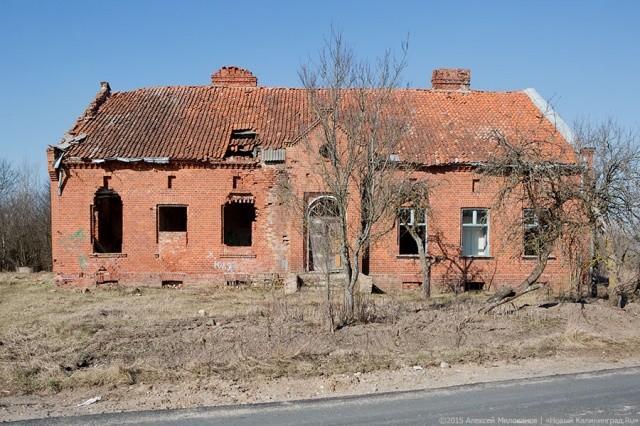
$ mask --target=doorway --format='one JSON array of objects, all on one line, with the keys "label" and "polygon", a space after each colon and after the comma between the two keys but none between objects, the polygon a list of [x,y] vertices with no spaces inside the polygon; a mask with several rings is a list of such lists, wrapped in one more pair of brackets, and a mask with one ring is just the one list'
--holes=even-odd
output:
[{"label": "doorway", "polygon": [[307,213],[307,245],[308,249],[307,258],[307,265],[309,271],[329,272],[338,270],[342,267],[340,253],[340,223],[338,215],[337,204],[334,197],[325,195],[315,198],[310,202]]}]

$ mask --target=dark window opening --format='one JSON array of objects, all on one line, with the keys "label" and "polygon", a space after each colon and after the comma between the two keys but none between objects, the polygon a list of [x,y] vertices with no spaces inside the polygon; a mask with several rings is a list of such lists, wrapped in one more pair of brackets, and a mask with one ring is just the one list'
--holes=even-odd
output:
[{"label": "dark window opening", "polygon": [[319,153],[322,157],[326,159],[330,159],[331,155],[331,150],[328,144],[322,144],[319,148]]},{"label": "dark window opening", "polygon": [[480,179],[473,179],[472,182],[472,192],[475,193],[479,192],[480,188]]},{"label": "dark window opening", "polygon": [[523,224],[524,228],[523,233],[523,252],[524,256],[538,256],[541,252],[545,243],[545,237],[548,231],[548,220],[545,216],[548,211],[544,210],[541,215],[543,217],[539,217],[533,209],[523,209]]},{"label": "dark window opening", "polygon": [[171,175],[169,176],[168,177],[167,184],[167,188],[170,189],[174,188],[173,187],[173,183],[176,177],[176,176]]},{"label": "dark window opening", "polygon": [[255,206],[251,203],[226,203],[223,208],[223,234],[224,244],[230,246],[252,246],[252,228],[255,217]]},{"label": "dark window opening", "polygon": [[122,202],[119,195],[115,192],[102,187],[96,194],[92,208],[92,226],[91,234],[94,253],[122,253]]},{"label": "dark window opening", "polygon": [[187,206],[158,206],[158,232],[187,232]]},{"label": "dark window opening", "polygon": [[468,281],[464,283],[464,291],[482,291],[484,287],[485,282],[473,281]]},{"label": "dark window opening", "polygon": [[178,288],[182,286],[183,282],[179,280],[164,280],[161,282],[161,286],[164,288]]},{"label": "dark window opening", "polygon": [[399,210],[398,219],[398,235],[399,255],[416,255],[419,253],[416,241],[409,230],[413,230],[420,238],[425,249],[426,245],[426,241],[427,237],[426,232],[426,221],[425,212],[423,209],[403,208]]}]

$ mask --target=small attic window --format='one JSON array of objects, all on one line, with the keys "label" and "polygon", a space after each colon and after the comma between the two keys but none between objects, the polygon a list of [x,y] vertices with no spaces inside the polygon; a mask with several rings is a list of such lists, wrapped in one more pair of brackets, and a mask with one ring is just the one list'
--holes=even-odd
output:
[{"label": "small attic window", "polygon": [[231,157],[255,157],[257,141],[257,133],[251,129],[234,129],[231,133],[230,139],[225,156],[226,158]]}]

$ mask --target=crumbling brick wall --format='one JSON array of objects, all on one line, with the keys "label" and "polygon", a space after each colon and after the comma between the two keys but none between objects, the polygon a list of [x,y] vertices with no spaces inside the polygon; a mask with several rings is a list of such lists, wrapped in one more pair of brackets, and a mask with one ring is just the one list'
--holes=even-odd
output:
[{"label": "crumbling brick wall", "polygon": [[[278,245],[287,238],[287,223],[279,219],[277,201],[273,193],[276,170],[271,167],[221,167],[190,164],[173,165],[123,164],[114,162],[106,165],[84,165],[68,166],[61,195],[57,191],[57,181],[52,184],[52,221],[53,269],[62,279],[86,284],[94,282],[98,270],[107,270],[112,280],[124,283],[154,284],[180,276],[186,282],[223,280],[226,274],[256,274],[266,272],[283,273],[288,263],[282,259],[284,252]],[[96,191],[103,186],[106,175],[109,187],[121,196],[123,207],[123,238],[122,253],[94,254],[91,242],[91,207]],[[255,199],[256,215],[252,231],[252,245],[248,247],[228,247],[223,244],[222,227],[222,207],[230,194],[235,192],[251,194]],[[188,209],[187,232],[158,235],[156,211],[158,205],[175,205],[186,205]],[[174,176],[170,189],[168,185],[169,176]]]}]

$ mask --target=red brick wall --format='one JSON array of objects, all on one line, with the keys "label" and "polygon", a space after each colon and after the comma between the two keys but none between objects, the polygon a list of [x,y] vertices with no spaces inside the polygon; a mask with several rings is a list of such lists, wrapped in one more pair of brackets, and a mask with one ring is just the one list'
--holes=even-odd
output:
[{"label": "red brick wall", "polygon": [[[148,165],[128,166],[115,163],[105,167],[92,166],[70,167],[61,195],[57,196],[57,181],[52,186],[53,267],[55,272],[84,283],[94,282],[95,273],[102,268],[108,270],[112,278],[124,283],[152,283],[183,278],[185,282],[222,279],[224,273],[241,273],[284,272],[286,268],[287,223],[279,219],[282,210],[275,198],[273,187],[276,171],[275,167],[253,169],[152,166]],[[90,209],[95,193],[103,184],[103,176],[111,176],[109,186],[121,196],[123,207],[123,246],[121,255],[93,254],[90,235]],[[222,207],[229,192],[250,192],[255,196],[256,218],[253,226],[252,247],[227,247],[222,242]],[[157,239],[156,226],[156,205],[177,204],[188,205],[187,233],[162,233]],[[240,176],[241,182],[238,189],[232,189],[234,176]],[[169,175],[174,176],[171,189],[166,188]]]},{"label": "red brick wall", "polygon": [[[324,187],[314,171],[318,169],[300,147],[295,147],[287,151],[287,165],[241,168],[188,165],[127,165],[119,163],[70,167],[61,195],[57,195],[57,181],[52,184],[53,267],[61,278],[81,284],[94,284],[98,276],[128,284],[159,284],[164,280],[178,280],[186,282],[221,282],[226,273],[248,274],[302,272],[305,267],[305,236],[303,224],[303,205],[283,204],[277,182],[286,169],[299,203],[306,193],[323,193]],[[432,274],[434,285],[443,287],[461,280],[463,268],[471,281],[482,281],[488,286],[514,285],[523,279],[534,266],[534,260],[522,258],[522,241],[511,233],[514,215],[522,215],[522,206],[517,205],[505,212],[492,208],[498,183],[485,178],[481,179],[476,192],[472,191],[472,182],[479,177],[470,170],[452,169],[426,174],[434,187],[428,230],[430,238],[439,235],[451,258],[435,266]],[[121,255],[94,255],[90,235],[90,208],[95,193],[103,184],[103,176],[112,176],[108,185],[120,195],[123,205],[123,249]],[[376,285],[386,289],[403,287],[403,283],[421,282],[418,259],[398,256],[397,232],[395,228],[370,249],[370,272]],[[222,207],[229,192],[250,192],[255,196],[256,216],[251,247],[226,247],[222,241]],[[469,260],[459,258],[461,208],[490,208],[490,258]],[[180,204],[188,206],[188,232],[156,236],[156,206],[160,204]],[[570,269],[565,255],[558,249],[543,278],[559,288],[568,286]],[[428,250],[435,255],[443,254],[432,240]],[[241,178],[240,188],[232,189],[234,175]],[[166,188],[169,175],[174,176],[171,189]],[[352,207],[348,217],[358,218],[356,210]],[[359,221],[354,220],[350,232],[355,231]]]},{"label": "red brick wall", "polygon": [[[518,285],[531,271],[535,265],[535,259],[523,257],[523,235],[520,223],[523,205],[517,201],[509,208],[496,208],[496,195],[500,184],[499,180],[478,175],[470,169],[450,168],[439,172],[427,173],[421,178],[430,181],[432,188],[431,211],[427,220],[428,248],[429,254],[446,258],[432,268],[432,282],[435,287],[447,288],[461,282],[465,276],[468,281],[485,282],[485,288]],[[421,282],[421,269],[418,257],[399,256],[397,225],[372,247],[370,269],[375,284],[384,288],[400,287],[409,283]],[[461,238],[461,215],[464,208],[489,208],[489,234],[490,256],[485,258],[464,258],[460,256]],[[541,279],[548,282],[556,289],[567,289],[570,283],[570,264],[567,256],[559,246],[554,252]]]}]

